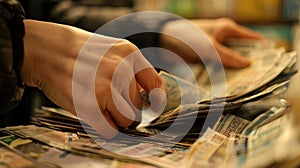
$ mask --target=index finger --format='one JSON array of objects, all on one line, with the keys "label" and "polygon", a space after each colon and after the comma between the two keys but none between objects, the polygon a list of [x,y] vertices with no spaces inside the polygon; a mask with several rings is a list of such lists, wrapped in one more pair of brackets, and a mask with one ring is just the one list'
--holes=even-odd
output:
[{"label": "index finger", "polygon": [[156,71],[153,67],[143,56],[139,56],[137,55],[135,59],[136,59],[134,64],[136,81],[137,81],[140,86],[149,94],[149,100],[151,104],[151,108],[156,111],[160,110],[162,105],[163,105],[166,100],[166,96],[165,89],[163,84],[163,80]]},{"label": "index finger", "polygon": [[218,52],[219,52],[220,56],[221,59],[223,64],[228,67],[233,68],[244,68],[250,65],[251,63],[251,61],[246,57],[242,56],[240,52],[236,51],[225,46],[217,42],[213,44],[215,45]]},{"label": "index finger", "polygon": [[250,29],[246,27],[239,25],[237,25],[236,28],[232,29],[230,33],[228,33],[228,36],[232,36],[236,37],[245,38],[262,39],[264,39],[263,35],[260,33],[256,31]]}]

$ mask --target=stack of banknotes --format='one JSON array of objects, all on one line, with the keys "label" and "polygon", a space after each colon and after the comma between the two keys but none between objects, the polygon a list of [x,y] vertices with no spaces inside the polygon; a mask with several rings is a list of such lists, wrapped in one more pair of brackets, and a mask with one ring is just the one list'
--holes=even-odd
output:
[{"label": "stack of banknotes", "polygon": [[[57,108],[43,107],[36,109],[32,121],[32,125],[9,127],[0,129],[0,162],[11,167],[90,167],[94,166],[109,167],[196,167],[264,167],[277,165],[291,167],[299,167],[300,159],[300,152],[292,149],[299,148],[299,144],[293,141],[287,141],[286,137],[291,134],[289,111],[291,105],[284,98],[285,92],[288,88],[291,77],[297,72],[296,62],[297,58],[296,52],[291,51],[287,52],[284,48],[275,48],[272,42],[264,43],[253,41],[238,41],[234,39],[226,43],[231,47],[244,53],[252,62],[251,66],[240,70],[232,69],[221,69],[215,65],[198,65],[193,67],[193,77],[187,76],[181,76],[172,72],[160,71],[159,75],[163,78],[167,99],[165,106],[158,114],[150,109],[151,103],[148,99],[147,93],[141,93],[143,100],[142,121],[134,128],[120,128],[120,133],[113,139],[108,140],[103,138],[85,121],[63,109]],[[212,79],[212,74],[216,75],[217,79]],[[289,152],[278,152],[283,150],[289,150]],[[20,162],[13,162],[16,158]]]}]

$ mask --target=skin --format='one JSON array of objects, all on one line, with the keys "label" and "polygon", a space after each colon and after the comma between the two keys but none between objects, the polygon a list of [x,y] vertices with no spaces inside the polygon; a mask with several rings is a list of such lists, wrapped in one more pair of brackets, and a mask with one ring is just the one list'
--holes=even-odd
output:
[{"label": "skin", "polygon": [[[142,103],[140,93],[143,89],[151,95],[151,104],[155,104],[157,108],[165,102],[165,93],[162,80],[155,70],[148,63],[135,45],[126,40],[113,38],[94,34],[74,27],[60,24],[30,20],[24,20],[25,29],[24,46],[24,63],[21,72],[21,76],[23,81],[26,85],[36,87],[42,90],[48,98],[59,106],[77,115],[74,104],[73,99],[72,87],[74,82],[81,87],[80,92],[84,104],[88,104],[90,99],[84,98],[90,93],[94,93],[101,113],[100,119],[94,116],[99,116],[99,111],[87,109],[85,114],[80,114],[80,117],[88,123],[101,135],[105,138],[112,138],[118,134],[118,127],[127,127],[140,118],[140,110]],[[217,20],[192,20],[193,23],[204,30],[207,34],[218,51],[225,66],[237,68],[242,68],[250,65],[250,61],[237,52],[223,46],[222,43],[226,38],[233,37],[262,39],[261,35],[237,24],[231,20],[222,18]],[[178,54],[188,61],[200,61],[195,54],[190,48],[180,41],[171,37],[162,35],[160,38],[160,42],[163,47],[171,50]],[[97,60],[101,56],[102,60],[96,72],[94,86],[95,90],[84,85],[84,79],[79,79],[74,81],[73,76],[75,64],[77,63],[87,67],[79,71],[88,71],[94,60]],[[177,21],[168,23],[164,26],[163,31],[167,32],[175,28],[177,33],[183,34],[181,29],[182,23]],[[87,40],[93,37],[93,39],[86,50],[82,51],[82,48]],[[104,46],[109,46],[109,50],[102,55],[99,55]],[[141,65],[149,66],[148,68],[137,71]],[[83,59],[77,59],[80,52],[84,55]],[[113,82],[115,73],[116,74],[117,84]],[[116,100],[119,107],[116,107]]]},{"label": "skin", "polygon": [[[189,20],[196,28],[200,28],[208,37],[210,41],[217,51],[224,66],[231,68],[243,68],[247,67],[251,64],[250,60],[242,55],[242,54],[227,47],[222,44],[225,41],[230,38],[247,38],[254,39],[263,40],[264,38],[260,33],[253,31],[245,27],[238,24],[231,19],[227,18],[222,18],[218,19],[201,19]],[[185,44],[182,40],[186,42],[197,44],[203,44],[203,39],[195,38],[199,32],[191,32],[191,26],[185,26],[187,25],[185,21],[171,21],[164,26],[162,31],[167,33],[171,31],[178,34],[177,38],[182,36],[180,35],[183,34],[181,41],[175,38],[165,35],[161,35],[160,39],[160,43],[162,47],[170,50],[174,52],[188,62],[200,62],[198,55]],[[210,53],[205,54],[211,56],[206,59],[213,59]],[[189,33],[192,33],[189,38],[185,39],[185,36],[189,37]],[[199,52],[205,52],[205,49],[203,49]],[[201,47],[201,45],[198,46]]]},{"label": "skin", "polygon": [[[52,23],[29,20],[25,20],[24,54],[24,63],[21,72],[21,76],[24,83],[29,86],[37,87],[42,90],[49,99],[61,107],[71,112],[76,115],[72,97],[72,78],[74,66],[79,53],[84,44],[93,34],[89,32],[69,26]],[[111,138],[116,136],[118,126],[125,127],[132,125],[133,121],[141,114],[137,114],[129,107],[134,106],[140,109],[142,102],[141,98],[139,94],[142,89],[148,92],[155,88],[159,88],[164,91],[161,78],[153,68],[147,68],[139,72],[130,80],[129,93],[128,97],[122,92],[113,92],[114,89],[118,90],[119,88],[113,88],[111,84],[114,71],[121,62],[131,53],[135,53],[134,58],[140,63],[148,64],[145,58],[138,52],[138,48],[128,41],[119,39],[113,39],[112,46],[104,56],[100,65],[101,69],[97,71],[95,82],[95,94],[97,98],[98,104],[102,114],[108,124],[103,124],[98,118],[92,117],[99,115],[94,111],[88,111],[83,118],[101,135],[106,138]],[[98,56],[97,51],[91,50],[86,52],[86,60],[78,60],[89,67],[88,59],[93,59]],[[100,36],[93,37],[92,45],[101,47],[101,45],[111,38]],[[125,62],[125,73],[132,73],[137,66],[137,62]],[[115,107],[112,94],[116,96],[124,103],[121,109],[126,109],[122,113]],[[131,101],[132,105],[125,102]],[[80,83],[84,81],[74,81]],[[87,92],[91,88],[87,88]]]}]

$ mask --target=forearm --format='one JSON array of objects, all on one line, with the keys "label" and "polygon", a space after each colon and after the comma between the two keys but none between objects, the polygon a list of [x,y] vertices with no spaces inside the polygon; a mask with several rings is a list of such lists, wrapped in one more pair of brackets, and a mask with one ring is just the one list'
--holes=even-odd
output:
[{"label": "forearm", "polygon": [[68,110],[73,111],[72,92],[71,90],[72,86],[72,76],[75,62],[79,52],[85,42],[91,35],[89,32],[69,26],[54,23],[31,20],[24,20],[25,29],[24,46],[24,63],[21,72],[22,81],[29,86],[37,87],[43,91],[48,98],[58,105]]},{"label": "forearm", "polygon": [[[250,65],[250,60],[244,57],[240,53],[225,46],[223,43],[227,40],[231,38],[249,38],[253,39],[262,40],[263,39],[262,35],[236,23],[234,20],[227,18],[221,18],[217,19],[211,19],[185,20],[173,21],[169,22],[163,27],[162,32],[164,34],[172,34],[172,37],[164,35],[162,35],[160,39],[160,43],[162,47],[174,52],[181,57],[187,61],[194,61],[198,62],[201,55],[201,60],[205,59],[212,60],[219,60],[219,57],[223,64],[228,67],[235,68],[241,68],[246,67]],[[193,49],[190,48],[194,45]]]},{"label": "forearm", "polygon": [[196,63],[202,62],[204,57],[200,57],[203,55],[207,55],[212,54],[208,51],[211,47],[207,35],[191,22],[185,19],[176,20],[167,22],[162,29],[159,40],[160,47],[168,50],[174,53],[183,59],[187,62],[191,63],[192,62]]},{"label": "forearm", "polygon": [[[83,38],[73,37],[74,31],[83,31],[69,26],[46,22],[42,22],[33,20],[24,20],[25,29],[24,46],[24,64],[21,73],[22,79],[25,84],[31,86],[39,87],[39,78],[50,75],[54,77],[55,75],[50,74],[46,71],[50,69],[60,72],[64,68],[62,67],[70,66],[71,60],[69,63],[68,59],[71,59],[77,56],[81,47],[78,47],[78,45],[82,45],[84,41],[80,43],[78,40],[79,39],[83,40],[89,37],[87,33],[83,33],[82,36],[87,36]],[[31,72],[36,69],[40,69],[39,76],[32,75],[37,72]],[[36,68],[31,68],[34,66]],[[73,38],[77,38],[76,40]]]}]

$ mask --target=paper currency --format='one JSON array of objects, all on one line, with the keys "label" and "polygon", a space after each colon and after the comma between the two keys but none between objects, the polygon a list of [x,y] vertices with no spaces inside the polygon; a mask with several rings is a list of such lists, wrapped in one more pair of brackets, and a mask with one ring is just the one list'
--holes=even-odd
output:
[{"label": "paper currency", "polygon": [[[274,80],[278,81],[276,78],[283,80],[282,79],[288,80],[290,76],[285,74],[286,73],[293,75],[295,70],[294,66],[296,58],[296,52],[291,52],[285,53],[285,48],[278,48],[276,49],[270,49],[259,51],[253,51],[249,54],[249,58],[251,61],[251,66],[246,68],[237,70],[225,68],[226,84],[226,101],[232,102],[241,97],[250,93],[258,90],[262,88],[267,85],[271,87],[272,83],[269,83]],[[209,92],[211,89],[211,87],[218,87],[216,83],[215,86],[210,86],[210,78],[207,72],[203,71],[201,75],[198,79],[198,85],[200,85],[204,88]],[[198,102],[203,103],[207,100],[199,100]],[[214,71],[214,67],[210,69]],[[212,74],[215,72],[209,72]],[[218,68],[215,69],[218,71]]]},{"label": "paper currency", "polygon": [[1,141],[0,146],[0,163],[1,167],[21,168],[37,168],[44,167],[46,168],[51,167],[44,164],[42,164],[33,159],[30,158],[17,151],[12,148],[8,147],[8,145]]},{"label": "paper currency", "polygon": [[209,160],[212,158],[215,153],[222,145],[225,141],[226,141],[227,137],[210,129],[208,129],[203,136],[196,141],[191,147],[189,150],[189,152],[185,157],[184,164],[185,162],[186,167],[207,167],[212,166]]},{"label": "paper currency", "polygon": [[[239,70],[225,69],[226,81],[226,97],[212,97],[210,91],[210,81],[205,68],[201,67],[198,77],[198,85],[163,71],[158,74],[163,78],[167,94],[167,103],[162,113],[156,115],[146,112],[151,111],[147,93],[142,93],[144,103],[142,116],[146,122],[142,123],[135,128],[119,128],[122,135],[108,141],[103,139],[86,123],[79,118],[61,109],[43,108],[36,111],[34,122],[44,128],[37,128],[33,126],[7,128],[0,131],[1,132],[46,143],[50,146],[83,156],[109,160],[117,160],[116,166],[129,164],[150,167],[237,167],[246,166],[250,167],[256,162],[264,165],[277,162],[275,157],[267,158],[270,153],[275,152],[275,140],[283,130],[280,124],[285,123],[284,118],[289,105],[282,97],[289,84],[289,80],[297,71],[295,70],[296,52],[287,52],[282,48],[274,49],[271,43],[259,44],[253,41],[238,43],[233,41],[226,43],[232,46],[236,45],[235,49],[248,48],[249,51],[243,50],[252,62],[252,66]],[[203,129],[205,123],[208,129]],[[188,129],[183,129],[188,125]],[[26,142],[16,142],[15,144]],[[113,163],[108,161],[108,165]],[[129,137],[138,137],[133,139]]]},{"label": "paper currency", "polygon": [[173,109],[177,107],[181,104],[190,104],[194,103],[203,97],[207,97],[207,92],[204,90],[200,90],[200,86],[199,88],[196,84],[189,83],[189,82],[182,79],[173,75],[167,73],[163,71],[162,70],[159,74],[163,79],[165,90],[166,88],[167,98],[167,104],[164,111],[168,111]]},{"label": "paper currency", "polygon": [[247,55],[252,52],[255,51],[261,51],[263,50],[275,48],[275,42],[274,42],[270,40],[264,40],[250,39],[232,38],[227,40],[223,43],[227,46],[242,53],[242,54]]},{"label": "paper currency", "polygon": [[224,118],[221,122],[216,129],[216,131],[217,131],[228,137],[229,137],[232,132],[239,133],[241,133],[248,124],[249,126],[250,121],[247,120],[239,117],[235,115],[229,114],[224,117]]}]

